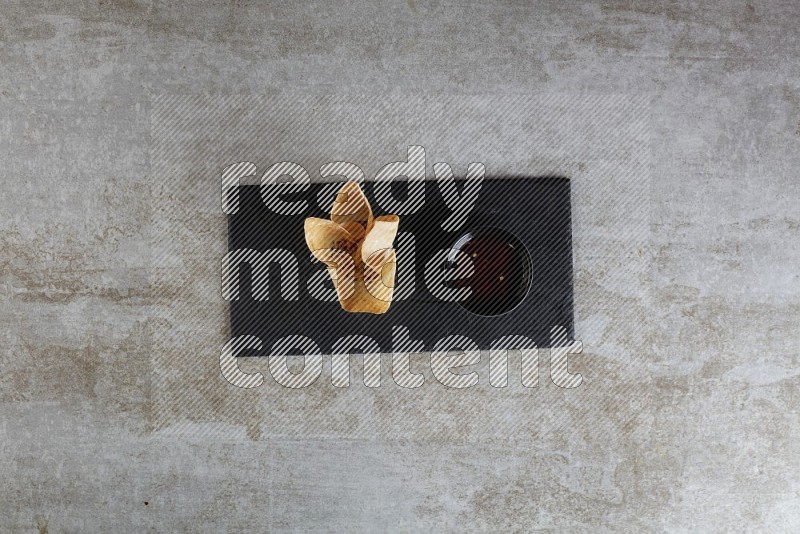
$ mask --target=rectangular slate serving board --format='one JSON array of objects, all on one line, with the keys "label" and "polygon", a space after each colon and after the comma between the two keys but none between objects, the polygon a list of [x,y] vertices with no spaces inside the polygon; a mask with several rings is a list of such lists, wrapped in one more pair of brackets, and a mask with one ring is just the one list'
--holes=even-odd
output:
[{"label": "rectangular slate serving board", "polygon": [[[313,260],[305,242],[303,224],[305,217],[330,218],[317,205],[317,193],[325,184],[312,184],[308,191],[286,195],[285,200],[307,199],[309,209],[301,215],[283,215],[272,212],[262,200],[259,185],[239,186],[239,210],[228,218],[228,250],[250,249],[260,251],[279,248],[289,251],[297,258],[299,267],[299,300],[285,300],[280,297],[280,267],[269,267],[269,299],[254,300],[251,289],[251,268],[246,262],[239,267],[239,299],[230,301],[231,336],[236,337],[245,335],[258,336],[264,349],[243,354],[249,356],[268,355],[275,341],[286,336],[301,335],[313,340],[323,353],[329,354],[335,341],[347,335],[359,335],[372,337],[385,353],[392,351],[392,327],[405,327],[413,340],[421,340],[429,351],[436,341],[454,333],[469,337],[482,349],[488,349],[493,340],[509,335],[520,335],[532,339],[540,347],[549,347],[551,327],[564,326],[570,339],[574,339],[570,185],[569,179],[557,177],[500,178],[484,180],[475,206],[465,223],[457,231],[445,232],[440,225],[450,213],[435,181],[425,181],[425,205],[415,213],[400,216],[400,232],[412,232],[415,242],[415,290],[407,299],[394,301],[387,313],[381,315],[345,313],[337,302],[322,302],[310,296],[307,285],[313,274],[325,266]],[[424,278],[424,268],[429,258],[439,250],[450,248],[466,229],[495,226],[512,233],[525,245],[530,256],[532,280],[527,296],[515,309],[503,315],[488,318],[472,314],[457,303],[438,300],[428,291]],[[370,182],[363,189],[377,216],[385,213],[375,202]],[[396,198],[403,199],[402,181],[396,189]]]}]

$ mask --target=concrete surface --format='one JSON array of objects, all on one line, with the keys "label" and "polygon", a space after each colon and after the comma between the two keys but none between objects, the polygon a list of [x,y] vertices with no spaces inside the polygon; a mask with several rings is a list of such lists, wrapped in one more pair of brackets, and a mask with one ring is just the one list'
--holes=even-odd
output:
[{"label": "concrete surface", "polygon": [[[408,1],[382,5],[360,1],[347,6],[310,2],[277,6],[246,2],[157,5],[147,2],[4,2],[0,17],[2,271],[0,412],[0,532],[397,531],[797,531],[800,527],[800,437],[798,372],[800,308],[800,183],[795,172],[800,164],[800,8],[796,2],[508,2],[462,5]],[[154,169],[153,111],[162,95],[331,94],[462,94],[625,95],[648,108],[649,160],[642,177],[649,211],[641,260],[615,253],[578,256],[577,293],[602,297],[605,307],[578,316],[590,357],[576,362],[589,383],[571,392],[542,388],[536,397],[509,391],[477,414],[509,413],[503,427],[469,427],[466,432],[434,431],[459,416],[459,400],[428,389],[417,399],[386,388],[357,410],[350,402],[366,395],[355,388],[340,398],[342,418],[304,427],[284,414],[294,403],[284,398],[281,412],[270,406],[268,388],[217,399],[199,382],[181,390],[165,388],[157,349],[168,331],[178,340],[198,325],[225,324],[214,306],[193,311],[199,322],[185,325],[179,317],[199,297],[211,299],[218,263],[179,255],[191,277],[182,287],[161,286],[164,183]],[[196,235],[219,246],[219,213],[196,211],[175,231],[186,244]],[[566,421],[528,416],[558,394]],[[397,409],[434,421],[421,432],[409,432]],[[201,346],[200,365],[212,365],[218,347]],[[311,404],[332,398],[326,390],[294,400]],[[566,155],[557,161],[576,174],[584,171]],[[270,432],[269,421],[289,421],[287,432]],[[203,198],[189,197],[183,207],[205,206]],[[617,204],[600,213],[618,222]],[[191,416],[193,407],[223,426]],[[446,399],[442,411],[420,410]],[[637,273],[627,286],[617,273]],[[477,390],[465,403],[491,394]],[[579,228],[601,229],[601,220]]]}]

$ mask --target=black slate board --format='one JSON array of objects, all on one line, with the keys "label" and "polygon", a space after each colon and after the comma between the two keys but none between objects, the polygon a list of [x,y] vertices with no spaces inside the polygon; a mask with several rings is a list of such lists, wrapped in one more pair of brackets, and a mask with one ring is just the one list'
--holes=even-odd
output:
[{"label": "black slate board", "polygon": [[[362,335],[372,337],[384,352],[391,352],[392,326],[402,326],[408,329],[412,339],[423,341],[428,351],[438,339],[453,334],[468,336],[482,349],[488,349],[493,340],[506,335],[522,335],[534,340],[539,347],[549,347],[551,327],[564,326],[570,339],[574,339],[570,191],[570,179],[556,177],[485,179],[476,204],[465,224],[452,233],[443,231],[440,224],[450,213],[435,181],[426,181],[425,204],[416,214],[401,215],[400,232],[412,232],[415,237],[415,292],[406,300],[393,302],[388,312],[382,315],[345,313],[337,302],[321,302],[311,297],[305,285],[313,273],[324,267],[311,259],[303,234],[303,219],[309,216],[329,218],[316,204],[317,192],[324,184],[312,184],[308,191],[286,195],[286,200],[308,199],[309,208],[305,214],[290,216],[273,213],[262,201],[259,185],[239,186],[239,211],[228,218],[229,234],[228,250],[251,249],[261,251],[278,248],[290,251],[298,258],[300,273],[300,300],[290,301],[279,298],[280,268],[269,268],[270,298],[259,302],[252,297],[250,266],[246,263],[241,263],[239,299],[230,301],[232,337],[250,335],[259,337],[264,347],[261,352],[249,351],[248,356],[268,355],[275,340],[290,335],[303,335],[313,340],[324,353],[329,353],[334,342],[345,335]],[[468,312],[457,303],[439,301],[429,293],[424,281],[424,266],[437,250],[451,248],[466,229],[497,226],[514,234],[526,247],[531,258],[532,280],[527,297],[513,310],[501,316],[483,317]],[[371,183],[366,183],[363,189],[377,215],[383,214],[373,198]],[[402,199],[402,185],[397,188],[396,198]]]}]

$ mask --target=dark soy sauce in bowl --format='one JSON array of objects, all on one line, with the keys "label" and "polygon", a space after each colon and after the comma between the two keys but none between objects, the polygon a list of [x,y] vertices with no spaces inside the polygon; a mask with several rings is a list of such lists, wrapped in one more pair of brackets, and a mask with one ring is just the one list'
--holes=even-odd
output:
[{"label": "dark soy sauce in bowl", "polygon": [[452,264],[458,260],[459,251],[469,257],[474,269],[471,276],[451,282],[452,287],[469,287],[472,293],[468,298],[458,302],[462,307],[472,313],[483,316],[495,316],[502,315],[511,311],[522,302],[528,293],[531,283],[531,260],[527,249],[517,237],[501,228],[485,227],[467,231],[457,239],[448,257],[448,263]]}]

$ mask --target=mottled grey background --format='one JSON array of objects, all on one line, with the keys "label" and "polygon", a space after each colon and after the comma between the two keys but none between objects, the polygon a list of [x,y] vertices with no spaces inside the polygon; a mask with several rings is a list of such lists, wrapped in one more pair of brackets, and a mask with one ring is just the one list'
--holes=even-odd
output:
[{"label": "mottled grey background", "polygon": [[[416,2],[268,6],[253,2],[154,5],[148,2],[4,2],[0,15],[2,273],[0,402],[0,532],[331,531],[593,530],[608,531],[796,531],[800,526],[800,435],[798,370],[800,309],[800,179],[799,5],[777,1],[645,2],[452,4]],[[157,210],[150,123],[153,101],[163,94],[258,95],[291,93],[627,95],[649,107],[648,236],[642,292],[612,290],[600,283],[610,276],[590,260],[575,287],[606,294],[605,326],[615,335],[583,363],[587,379],[613,381],[627,371],[614,356],[637,353],[645,384],[635,390],[599,390],[598,425],[575,409],[561,431],[507,437],[480,432],[402,435],[402,427],[371,435],[345,416],[329,432],[278,436],[262,430],[270,415],[263,407],[238,413],[234,401],[198,397],[232,422],[229,435],[175,434],[158,414],[159,383],[153,380],[153,344],[164,325],[164,301],[154,300],[153,220]],[[414,411],[414,403],[389,390],[370,408],[370,422],[396,409]],[[216,228],[211,212],[180,229],[184,238]],[[191,280],[202,280],[217,268],[201,260],[185,264]],[[189,289],[180,287],[172,295],[179,310]],[[624,325],[645,316],[644,332]]]}]

